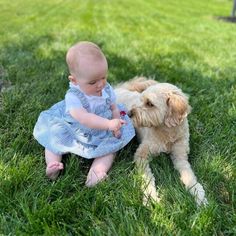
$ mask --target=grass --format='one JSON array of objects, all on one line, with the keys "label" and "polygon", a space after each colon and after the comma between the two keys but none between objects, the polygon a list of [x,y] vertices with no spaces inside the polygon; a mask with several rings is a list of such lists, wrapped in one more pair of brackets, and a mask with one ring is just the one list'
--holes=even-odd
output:
[{"label": "grass", "polygon": [[[0,235],[154,235],[236,235],[235,197],[236,181],[236,108],[236,71],[235,67],[236,53],[236,25],[218,20],[218,16],[229,16],[232,6],[232,1],[223,0],[195,1],[154,0],[88,1],[24,0],[12,1],[0,0],[0,75],[4,83],[11,83],[11,87],[0,94]],[[134,139],[118,156],[107,181],[91,189],[85,188],[84,183],[90,162],[72,155],[65,156],[65,171],[56,182],[51,182],[44,176],[45,166],[43,155],[43,148],[32,138],[32,130],[40,112],[63,98],[68,85],[67,77],[68,73],[65,63],[65,53],[70,46],[80,40],[88,40],[99,44],[106,55],[109,63],[109,81],[114,84],[124,81],[141,74],[154,77],[157,81],[166,81],[177,85],[190,95],[190,102],[193,108],[190,116],[191,148],[189,159],[198,178],[205,188],[209,204],[207,208],[197,208],[193,198],[184,188],[170,160],[164,155],[153,160],[151,164],[162,199],[161,203],[146,207],[142,206],[142,197],[139,180],[132,160],[138,142]]]}]

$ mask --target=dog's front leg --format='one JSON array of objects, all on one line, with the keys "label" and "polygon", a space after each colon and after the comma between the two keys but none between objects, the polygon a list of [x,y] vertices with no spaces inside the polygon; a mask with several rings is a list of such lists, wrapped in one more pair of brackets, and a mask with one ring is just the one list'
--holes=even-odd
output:
[{"label": "dog's front leg", "polygon": [[184,143],[176,143],[173,148],[172,155],[171,157],[175,168],[179,171],[181,179],[185,186],[195,198],[196,201],[199,206],[201,205],[205,205],[207,204],[207,200],[205,197],[205,192],[202,185],[198,182],[196,177],[188,161],[187,148],[186,149]]},{"label": "dog's front leg", "polygon": [[142,190],[144,195],[143,198],[143,204],[146,205],[147,205],[149,200],[153,200],[154,201],[159,202],[160,200],[157,193],[155,183],[155,179],[152,172],[150,167],[149,164],[148,156],[150,152],[149,148],[147,144],[140,144],[140,145],[136,151],[134,158],[135,158],[135,162],[138,172],[141,176],[142,186]]}]

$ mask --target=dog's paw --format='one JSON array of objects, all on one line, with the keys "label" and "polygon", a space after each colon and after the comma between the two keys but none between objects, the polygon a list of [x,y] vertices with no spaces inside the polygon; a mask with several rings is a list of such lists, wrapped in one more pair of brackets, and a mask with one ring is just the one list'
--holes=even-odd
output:
[{"label": "dog's paw", "polygon": [[152,203],[159,203],[161,199],[157,196],[153,197],[144,195],[143,200],[143,205],[145,206],[149,206],[151,202]]},{"label": "dog's paw", "polygon": [[196,200],[199,207],[200,206],[207,206],[208,205],[208,201],[204,196],[204,198],[198,201],[199,200]]},{"label": "dog's paw", "polygon": [[148,206],[150,202],[157,203],[159,203],[161,199],[160,198],[156,190],[157,189],[149,189],[149,191],[147,191],[147,188],[144,192],[143,199],[143,204],[144,206]]},{"label": "dog's paw", "polygon": [[195,198],[196,202],[198,206],[204,206],[208,205],[208,202],[205,196],[205,192],[202,185],[200,183],[196,183],[195,185],[190,188],[190,192]]}]

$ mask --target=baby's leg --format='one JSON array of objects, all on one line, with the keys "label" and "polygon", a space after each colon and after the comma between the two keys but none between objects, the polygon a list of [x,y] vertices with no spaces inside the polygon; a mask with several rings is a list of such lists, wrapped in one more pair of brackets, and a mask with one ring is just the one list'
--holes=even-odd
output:
[{"label": "baby's leg", "polygon": [[64,167],[63,168],[63,163],[61,162],[62,156],[60,155],[55,154],[52,152],[46,149],[45,150],[45,158],[47,166],[46,169],[46,175],[47,175],[49,179],[54,180],[57,178],[60,172]]},{"label": "baby's leg", "polygon": [[86,183],[85,183],[87,187],[91,187],[95,185],[106,178],[107,177],[107,173],[111,167],[114,160],[115,155],[113,154],[109,154],[105,156],[104,156],[94,159],[94,160],[91,166],[88,174]]}]

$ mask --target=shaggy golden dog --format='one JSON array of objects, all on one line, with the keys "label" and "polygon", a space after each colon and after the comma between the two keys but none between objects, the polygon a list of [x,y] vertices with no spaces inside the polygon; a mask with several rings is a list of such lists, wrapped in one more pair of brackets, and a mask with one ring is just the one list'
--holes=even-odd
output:
[{"label": "shaggy golden dog", "polygon": [[135,162],[142,177],[142,189],[144,193],[144,205],[148,202],[149,199],[156,201],[160,200],[157,193],[155,185],[155,179],[149,166],[148,154],[157,155],[162,152],[169,153],[175,168],[179,171],[181,179],[185,186],[195,198],[197,205],[206,204],[205,192],[202,186],[198,181],[188,161],[189,145],[189,129],[187,117],[191,110],[191,108],[188,103],[188,98],[180,89],[173,85],[168,83],[159,83],[153,80],[149,80],[144,77],[137,77],[132,80],[123,84],[118,85],[115,90],[117,98],[117,102],[125,104],[129,112],[135,126],[140,144],[135,154]]}]

